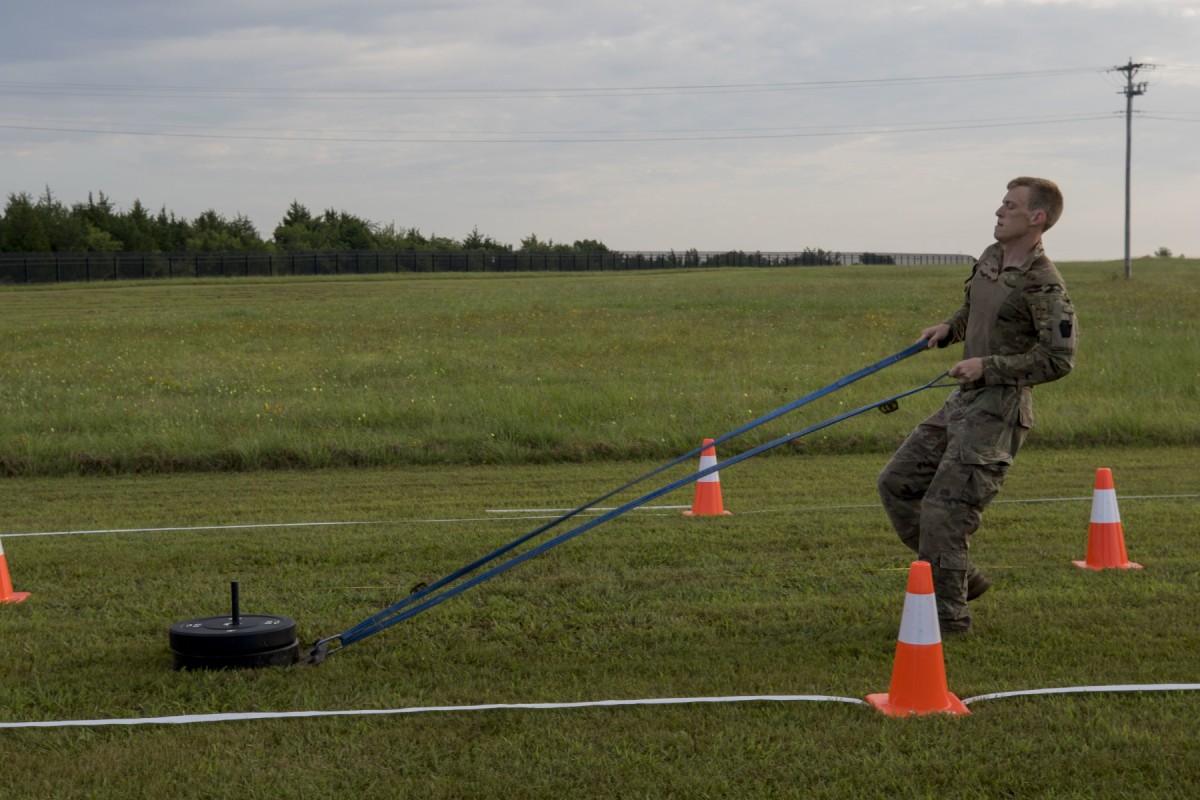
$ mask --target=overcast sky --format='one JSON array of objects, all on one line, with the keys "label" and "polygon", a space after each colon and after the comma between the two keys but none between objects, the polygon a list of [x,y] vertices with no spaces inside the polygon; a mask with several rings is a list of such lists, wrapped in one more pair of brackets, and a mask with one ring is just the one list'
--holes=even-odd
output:
[{"label": "overcast sky", "polygon": [[317,213],[331,207],[377,222],[462,239],[474,229],[514,246],[531,233],[560,243],[595,238],[617,250],[803,250],[976,253],[989,243],[995,212],[1009,178],[1027,173],[1056,179],[1067,197],[1064,218],[1046,237],[1047,251],[1059,261],[1124,257],[1125,77],[1115,66],[1143,62],[1133,124],[1133,256],[1166,248],[1200,257],[1200,0],[741,0],[737,2],[506,0],[210,0],[184,3],[167,0],[0,0],[0,192],[41,194],[47,186],[68,206],[102,190],[121,208],[140,202],[191,219],[210,207],[227,217],[244,213],[268,239],[293,199]]}]

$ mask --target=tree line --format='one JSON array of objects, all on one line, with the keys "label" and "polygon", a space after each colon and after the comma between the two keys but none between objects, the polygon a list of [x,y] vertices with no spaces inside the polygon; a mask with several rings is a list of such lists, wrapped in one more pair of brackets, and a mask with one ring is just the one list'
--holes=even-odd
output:
[{"label": "tree line", "polygon": [[[37,199],[25,192],[9,194],[0,221],[0,253],[57,253],[306,252],[393,250],[476,250],[514,252],[514,245],[502,243],[474,229],[461,240],[439,235],[426,236],[417,229],[376,223],[345,211],[330,209],[316,215],[296,200],[291,203],[269,240],[262,237],[251,220],[239,213],[231,219],[210,208],[190,221],[162,208],[153,213],[137,199],[127,210],[121,210],[102,192],[68,206],[47,190]],[[609,252],[609,248],[596,240],[578,240],[569,245],[531,234],[522,239],[517,252]]]}]

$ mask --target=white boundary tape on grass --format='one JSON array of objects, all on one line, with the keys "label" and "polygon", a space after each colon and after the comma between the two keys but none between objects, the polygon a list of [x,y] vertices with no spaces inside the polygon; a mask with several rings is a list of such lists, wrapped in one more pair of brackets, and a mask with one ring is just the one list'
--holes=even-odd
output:
[{"label": "white boundary tape on grass", "polygon": [[216,531],[279,528],[357,526],[386,524],[380,521],[326,521],[324,522],[233,524],[219,525],[97,529],[83,530],[70,530],[16,533],[4,533],[1,538],[39,537],[56,536],[112,534]]},{"label": "white boundary tape on grass", "polygon": [[[421,518],[386,520],[336,521],[313,521],[182,526],[62,530],[54,531],[7,533],[0,534],[0,538],[40,537],[81,535],[164,533],[247,530],[262,529],[342,527],[414,524],[455,524],[469,522],[494,522],[532,518],[526,515],[555,509],[503,510],[489,510],[485,513],[497,515],[489,517],[440,518]],[[686,509],[691,506],[646,506],[646,510]],[[598,512],[606,509],[593,509]]]},{"label": "white boundary tape on grass", "polygon": [[625,706],[702,704],[760,702],[834,702],[866,705],[865,701],[855,698],[815,695],[754,695],[749,696],[673,698],[534,703],[412,707],[395,709],[340,710],[324,711],[220,713],[156,717],[22,722],[0,722],[0,729],[23,728],[114,726],[152,724],[189,724],[213,722],[348,716],[373,716],[424,713],[473,712],[496,710],[546,710]]},{"label": "white boundary tape on grass", "polygon": [[[499,515],[516,514],[520,515],[539,514],[562,514],[571,512],[575,509],[565,508],[528,508],[526,509],[487,509],[486,513]],[[690,509],[691,505],[642,505],[633,510],[651,511],[666,510],[679,510]],[[579,513],[599,514],[614,511],[618,507],[608,507],[592,506]]]},{"label": "white boundary tape on grass", "polygon": [[987,694],[961,700],[966,705],[980,701],[1026,696],[1085,693],[1155,692],[1168,691],[1195,691],[1200,690],[1200,684],[1177,684],[1121,685],[1070,687],[1023,690]]},{"label": "white boundary tape on grass", "polygon": [[[16,722],[0,722],[0,729],[88,727],[151,725],[181,725],[222,722],[360,716],[383,716],[411,714],[476,712],[498,710],[553,710],[610,707],[765,702],[832,702],[855,705],[868,705],[863,699],[820,695],[751,695],[743,696],[609,700],[594,701],[411,707],[394,709],[382,709],[194,714],[152,717],[79,720],[51,720]],[[1070,687],[1024,690],[987,694],[961,700],[966,705],[981,701],[1027,696],[1085,693],[1199,691],[1200,684],[1149,684]]]},{"label": "white boundary tape on grass", "polygon": [[[33,532],[0,533],[0,538],[13,538],[82,535],[221,531],[283,528],[309,528],[420,524],[459,524],[469,522],[495,522],[538,518],[526,515],[557,511],[557,509],[489,509],[485,511],[493,517],[425,518],[361,521],[306,521],[269,523],[98,529]],[[810,513],[819,511],[877,509],[879,504],[845,504],[801,507],[788,509],[740,510],[739,514],[747,515],[758,514]],[[1048,503],[1092,501],[1091,495],[1084,497],[1039,498],[996,500],[993,504]],[[1154,495],[1121,495],[1121,501],[1145,500],[1200,499],[1200,493]],[[691,506],[647,506],[643,510],[656,511],[685,509]]]}]

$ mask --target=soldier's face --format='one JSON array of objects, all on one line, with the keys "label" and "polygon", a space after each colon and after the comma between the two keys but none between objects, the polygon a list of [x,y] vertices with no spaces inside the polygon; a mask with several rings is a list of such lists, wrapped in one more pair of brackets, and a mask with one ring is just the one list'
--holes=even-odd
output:
[{"label": "soldier's face", "polygon": [[1031,189],[1026,186],[1018,186],[1008,191],[996,213],[997,220],[994,231],[994,238],[1001,243],[1018,240],[1027,234],[1033,226],[1035,215],[1041,213],[1029,210]]}]

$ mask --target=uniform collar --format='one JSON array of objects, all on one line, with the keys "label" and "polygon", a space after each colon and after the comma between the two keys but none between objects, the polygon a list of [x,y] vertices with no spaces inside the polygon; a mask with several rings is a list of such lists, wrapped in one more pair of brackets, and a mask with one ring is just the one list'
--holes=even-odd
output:
[{"label": "uniform collar", "polygon": [[[988,247],[981,256],[978,262],[977,273],[993,281],[998,280],[1004,268],[1003,263],[1004,254],[1002,243],[996,242]],[[1022,265],[1018,267],[1009,267],[1023,274],[1028,271],[1036,259],[1044,256],[1043,243],[1039,240],[1035,245]]]}]

